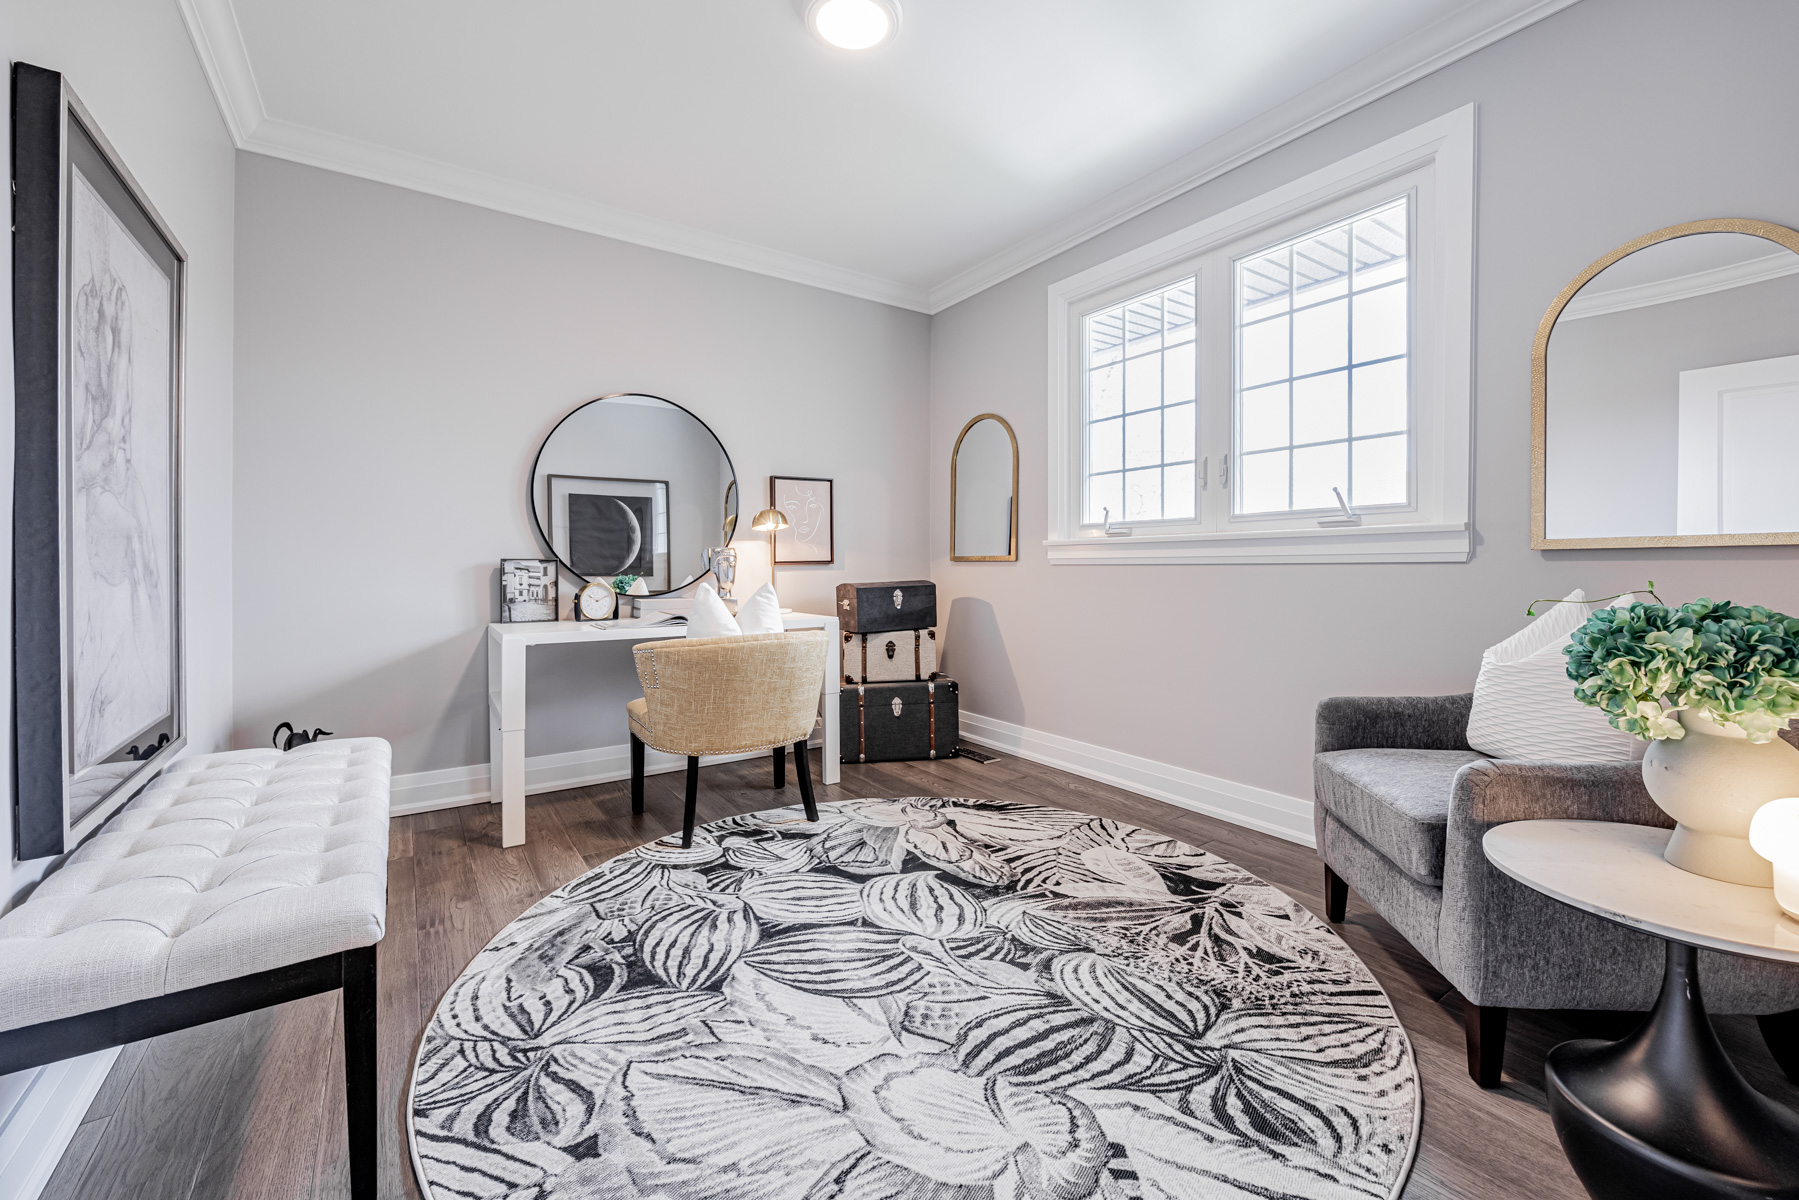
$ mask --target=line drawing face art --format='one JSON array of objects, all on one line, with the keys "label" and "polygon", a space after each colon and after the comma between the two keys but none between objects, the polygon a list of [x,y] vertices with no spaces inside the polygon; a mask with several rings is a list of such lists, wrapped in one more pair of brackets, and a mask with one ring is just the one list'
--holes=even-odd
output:
[{"label": "line drawing face art", "polygon": [[787,518],[789,525],[775,534],[779,561],[786,563],[828,562],[833,559],[831,495],[832,483],[828,481],[774,477],[773,505]]},{"label": "line drawing face art", "polygon": [[78,773],[118,752],[134,737],[172,713],[172,526],[165,498],[171,495],[172,424],[171,283],[77,169],[74,174],[70,261],[69,460],[66,465],[69,509],[68,577],[71,595],[71,769]]},{"label": "line drawing face art", "polygon": [[814,543],[822,529],[825,507],[817,495],[817,485],[809,482],[788,483],[782,490],[787,493],[782,499],[782,508],[790,524],[794,541],[810,545]]}]

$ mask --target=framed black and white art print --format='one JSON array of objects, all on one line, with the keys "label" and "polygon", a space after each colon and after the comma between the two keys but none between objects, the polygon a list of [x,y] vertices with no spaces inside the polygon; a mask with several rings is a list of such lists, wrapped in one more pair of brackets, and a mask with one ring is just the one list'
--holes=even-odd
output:
[{"label": "framed black and white art print", "polygon": [[185,252],[60,73],[17,62],[12,73],[14,223],[13,244],[15,419],[14,540],[14,750],[19,858],[31,858],[71,850],[181,750],[186,737],[183,619],[181,467]]},{"label": "framed black and white art print", "polygon": [[668,481],[549,474],[548,478],[552,551],[584,579],[614,578],[621,575],[639,576],[650,594],[670,591],[669,536],[670,490]]},{"label": "framed black and white art print", "polygon": [[770,476],[770,505],[785,515],[789,524],[774,534],[774,561],[776,565],[827,564],[834,562],[833,479]]},{"label": "framed black and white art print", "polygon": [[551,621],[559,620],[558,565],[557,560],[523,559],[503,559],[501,563],[500,587],[501,593],[500,623]]}]

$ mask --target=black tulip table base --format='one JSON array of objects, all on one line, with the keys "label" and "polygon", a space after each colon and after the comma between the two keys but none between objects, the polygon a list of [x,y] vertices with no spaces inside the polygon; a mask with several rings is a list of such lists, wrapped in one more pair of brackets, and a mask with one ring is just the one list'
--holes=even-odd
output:
[{"label": "black tulip table base", "polygon": [[1595,1200],[1650,1200],[1661,1197],[1724,1198],[1731,1200],[1799,1198],[1799,1115],[1757,1093],[1730,1062],[1714,1033],[1701,1001],[1696,948],[1669,941],[1663,986],[1654,1010],[1639,1031],[1620,1041],[1578,1040],[1557,1045],[1547,1056],[1544,1082],[1555,1130],[1577,1176]]}]

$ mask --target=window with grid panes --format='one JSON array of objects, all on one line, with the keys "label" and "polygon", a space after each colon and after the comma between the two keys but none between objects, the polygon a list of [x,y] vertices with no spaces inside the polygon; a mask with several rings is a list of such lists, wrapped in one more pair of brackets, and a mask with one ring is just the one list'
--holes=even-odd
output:
[{"label": "window with grid panes", "polygon": [[1197,369],[1195,337],[1196,280],[1191,277],[1085,317],[1085,520],[1090,523],[1192,520],[1196,509],[1197,405]]},{"label": "window with grid panes", "polygon": [[1251,515],[1338,508],[1338,495],[1354,509],[1407,504],[1410,498],[1409,273],[1408,200],[1403,197],[1362,214],[1235,261],[1234,513]]}]

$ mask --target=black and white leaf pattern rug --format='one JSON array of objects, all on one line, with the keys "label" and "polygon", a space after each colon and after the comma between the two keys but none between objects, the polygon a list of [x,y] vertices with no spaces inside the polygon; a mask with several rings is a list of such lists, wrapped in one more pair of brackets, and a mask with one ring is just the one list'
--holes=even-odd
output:
[{"label": "black and white leaf pattern rug", "polygon": [[502,931],[446,992],[421,1041],[409,1103],[414,1167],[428,1200],[1083,1200],[1394,1197],[1404,1183],[1417,1137],[1421,1093],[1410,1043],[1376,980],[1330,929],[1283,893],[1216,855],[1118,822],[1051,807],[917,796],[823,804],[818,824],[789,807],[705,825],[688,851],[669,839],[628,852],[558,889]]}]

